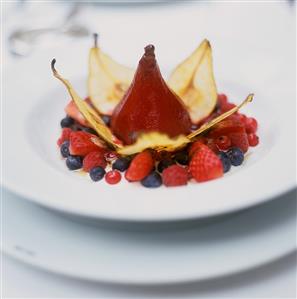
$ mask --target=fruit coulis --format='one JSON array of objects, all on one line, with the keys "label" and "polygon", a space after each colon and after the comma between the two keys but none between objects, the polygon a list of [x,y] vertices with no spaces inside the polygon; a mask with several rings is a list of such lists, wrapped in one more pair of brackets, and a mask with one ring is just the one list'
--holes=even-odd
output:
[{"label": "fruit coulis", "polygon": [[[173,153],[164,151],[160,152],[148,149],[140,153],[129,156],[122,156],[107,147],[97,135],[95,131],[85,125],[77,108],[71,106],[71,116],[67,114],[61,122],[62,131],[57,143],[60,149],[61,155],[65,160],[67,168],[72,171],[81,169],[89,173],[90,179],[97,183],[105,178],[106,183],[113,185],[118,183],[124,178],[129,182],[140,182],[145,188],[156,188],[162,185],[169,187],[186,185],[189,181],[204,182],[221,177],[233,167],[241,165],[244,161],[245,154],[250,148],[258,145],[259,141],[257,134],[258,124],[256,119],[237,112],[222,121],[198,137],[184,149]],[[234,104],[229,102],[226,94],[219,94],[215,110],[205,119],[197,125],[188,124],[188,120],[185,121],[186,125],[182,130],[195,130],[204,123],[233,108]],[[136,120],[133,124],[137,130],[146,128],[139,125],[141,120]],[[110,117],[102,116],[106,124],[110,127]],[[127,133],[123,133],[126,139],[130,142],[132,141]],[[123,109],[123,115],[132,111]],[[111,130],[115,125],[116,121],[111,122]]]}]

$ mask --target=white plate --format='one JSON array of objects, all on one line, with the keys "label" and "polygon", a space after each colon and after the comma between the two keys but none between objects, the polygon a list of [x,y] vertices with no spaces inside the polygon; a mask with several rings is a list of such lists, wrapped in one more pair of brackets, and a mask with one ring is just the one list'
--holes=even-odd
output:
[{"label": "white plate", "polygon": [[[3,185],[10,190],[28,199],[48,207],[89,217],[135,221],[164,221],[206,217],[238,210],[269,200],[291,189],[296,185],[295,176],[294,98],[287,98],[284,106],[279,110],[279,98],[266,95],[254,89],[256,96],[254,102],[242,111],[257,118],[260,124],[260,145],[250,150],[243,165],[233,169],[221,179],[199,184],[192,183],[185,187],[169,188],[164,187],[153,190],[144,188],[137,183],[133,184],[123,181],[115,186],[111,186],[102,181],[94,183],[87,177],[68,171],[60,156],[56,141],[60,133],[59,122],[64,115],[63,109],[69,98],[63,86],[48,74],[48,78],[41,78],[56,90],[48,91],[37,87],[40,78],[34,81],[34,74],[26,77],[22,68],[19,82],[15,80],[16,72],[6,73],[6,88],[3,95],[4,101],[3,111],[4,119],[3,158]],[[238,104],[252,89],[229,83],[219,89],[225,91]],[[84,80],[71,80],[81,95],[86,94],[84,87]]]},{"label": "white plate", "polygon": [[128,284],[162,284],[186,282],[213,278],[245,270],[270,262],[295,250],[296,244],[296,192],[292,192],[273,202],[223,218],[207,225],[198,226],[182,230],[135,232],[122,229],[118,230],[85,225],[77,223],[27,202],[11,193],[3,192],[3,251],[8,254],[30,264],[58,273],[85,279],[108,282]]}]

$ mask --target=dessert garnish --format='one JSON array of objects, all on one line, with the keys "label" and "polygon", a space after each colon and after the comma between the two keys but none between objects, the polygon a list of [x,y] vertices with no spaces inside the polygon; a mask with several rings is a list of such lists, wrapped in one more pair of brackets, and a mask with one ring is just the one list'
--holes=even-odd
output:
[{"label": "dessert garnish", "polygon": [[71,170],[84,169],[93,181],[98,181],[105,177],[105,181],[110,184],[116,184],[121,181],[123,171],[126,180],[130,182],[140,182],[144,187],[155,188],[162,185],[169,186],[185,185],[191,180],[201,182],[219,178],[233,166],[241,165],[250,146],[255,146],[260,142],[256,133],[258,125],[256,119],[240,114],[239,110],[253,99],[252,93],[238,106],[229,102],[226,94],[218,94],[213,73],[211,44],[206,40],[186,59],[174,69],[167,82],[163,79],[155,57],[155,48],[152,44],[147,46],[135,72],[131,69],[117,63],[98,47],[97,34],[94,38],[94,47],[89,52],[88,97],[84,100],[78,95],[68,80],[64,79],[55,68],[55,58],[51,65],[54,76],[64,84],[72,99],[65,109],[67,116],[61,121],[62,133],[58,143],[62,157],[66,159],[66,165]]}]

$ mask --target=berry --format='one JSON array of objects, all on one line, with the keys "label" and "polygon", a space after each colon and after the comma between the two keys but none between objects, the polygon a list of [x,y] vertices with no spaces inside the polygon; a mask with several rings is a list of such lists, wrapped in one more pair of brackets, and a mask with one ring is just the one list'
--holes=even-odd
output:
[{"label": "berry", "polygon": [[129,181],[140,181],[146,177],[152,170],[154,167],[154,161],[150,152],[148,151],[143,151],[145,152],[138,153],[131,162],[129,167],[125,174],[125,178]]},{"label": "berry", "polygon": [[215,141],[216,146],[221,150],[228,150],[231,146],[231,141],[229,137],[225,135],[223,135],[221,136],[216,138]]},{"label": "berry", "polygon": [[92,128],[86,127],[81,127],[81,130],[88,133],[98,136],[97,132]]},{"label": "berry", "polygon": [[250,134],[248,134],[248,139],[249,145],[253,147],[258,145],[259,143],[259,138],[256,134],[252,133]]},{"label": "berry", "polygon": [[207,141],[205,145],[209,148],[215,153],[218,153],[219,152],[219,148],[218,148],[217,144],[216,144],[214,139],[209,138],[208,140],[207,138]]},{"label": "berry", "polygon": [[66,158],[70,155],[69,148],[69,143],[70,145],[69,141],[64,141],[61,146],[60,149],[60,150],[62,157]]},{"label": "berry", "polygon": [[203,144],[207,142],[207,139],[206,139],[202,137],[203,139],[198,140],[191,144],[190,148],[189,149],[189,157],[192,157],[196,151],[197,150],[201,148],[201,144]]},{"label": "berry", "polygon": [[107,172],[105,176],[105,179],[108,184],[113,184],[111,185],[119,183],[121,180],[121,174],[120,172],[116,170],[112,170],[112,171]]},{"label": "berry", "polygon": [[244,155],[243,151],[239,148],[238,147],[234,147],[227,151],[227,154],[233,166],[237,166],[241,165],[244,160]]},{"label": "berry", "polygon": [[89,173],[90,177],[93,181],[100,181],[104,176],[106,172],[105,173],[105,169],[99,166],[92,168]]},{"label": "berry", "polygon": [[231,167],[231,162],[228,155],[224,152],[220,152],[219,151],[218,156],[220,159],[222,163],[223,167],[223,172],[225,173],[229,171]]},{"label": "berry", "polygon": [[110,126],[111,118],[110,116],[106,115],[102,115],[101,117],[106,126]]},{"label": "berry", "polygon": [[227,136],[230,138],[232,147],[237,147],[241,149],[244,153],[248,151],[249,145],[248,138],[246,133],[231,133]]},{"label": "berry", "polygon": [[223,113],[224,113],[234,108],[235,106],[236,108],[236,105],[232,103],[227,102],[227,103],[221,105],[220,107],[220,111]]},{"label": "berry", "polygon": [[234,119],[226,119],[217,124],[210,130],[209,135],[210,138],[216,138],[221,136],[224,135],[228,136],[231,133],[245,133],[245,128],[243,124],[239,121]]},{"label": "berry", "polygon": [[65,106],[65,110],[66,114],[75,120],[80,124],[84,126],[88,126],[88,123],[84,117],[78,109],[74,101],[70,101],[66,107]]},{"label": "berry", "polygon": [[250,118],[246,118],[245,123],[245,127],[246,131],[248,134],[255,133],[256,133],[258,126],[257,120],[255,118],[249,117]]},{"label": "berry", "polygon": [[228,99],[226,95],[224,94],[218,94],[218,97],[217,100],[220,108],[223,104],[224,106],[228,101]]},{"label": "berry", "polygon": [[156,188],[161,186],[162,184],[162,178],[160,174],[158,172],[154,171],[153,171],[141,181],[141,183],[144,187],[149,188]]},{"label": "berry", "polygon": [[190,171],[194,179],[198,182],[202,182],[218,178],[222,176],[223,174],[223,166],[221,161],[217,155],[205,145],[201,145],[200,149],[197,150],[193,156],[190,163]]},{"label": "berry", "polygon": [[176,164],[175,163],[172,159],[167,159],[160,161],[158,164],[157,168],[158,172],[162,173],[164,170],[165,169],[172,165]]},{"label": "berry", "polygon": [[110,151],[109,152],[105,152],[104,156],[106,161],[109,162],[116,160],[119,156],[116,152]]},{"label": "berry", "polygon": [[188,173],[187,169],[183,168],[182,166],[176,165],[172,165],[163,170],[162,176],[164,185],[168,187],[175,186],[186,185],[188,181]]},{"label": "berry", "polygon": [[242,124],[245,124],[247,117],[245,114],[238,113],[238,117],[239,121],[241,121]]},{"label": "berry", "polygon": [[62,131],[61,135],[57,142],[57,145],[60,146],[61,146],[64,141],[68,141],[70,139],[70,135],[72,131],[70,128],[63,128]]},{"label": "berry", "polygon": [[100,142],[100,140],[97,136],[81,131],[73,131],[70,135],[70,151],[71,155],[77,155],[84,156],[93,151],[100,151],[101,148],[96,144],[93,142],[96,141]]},{"label": "berry", "polygon": [[100,151],[94,151],[89,153],[84,157],[83,162],[83,170],[87,172],[88,172],[93,168],[99,166],[103,168],[106,168],[107,164],[106,160],[104,158],[104,152]]},{"label": "berry", "polygon": [[69,155],[66,160],[66,164],[70,171],[71,170],[77,170],[82,168],[82,157],[78,156]]},{"label": "berry", "polygon": [[180,153],[175,154],[174,158],[176,162],[182,165],[187,165],[189,161],[189,157],[187,153],[183,152],[178,152]]},{"label": "berry", "polygon": [[120,158],[119,158],[113,163],[112,168],[118,170],[122,172],[128,169],[128,168],[130,164],[130,159],[122,157]]},{"label": "berry", "polygon": [[74,123],[74,119],[67,115],[66,117],[61,120],[60,124],[62,128],[71,127]]}]

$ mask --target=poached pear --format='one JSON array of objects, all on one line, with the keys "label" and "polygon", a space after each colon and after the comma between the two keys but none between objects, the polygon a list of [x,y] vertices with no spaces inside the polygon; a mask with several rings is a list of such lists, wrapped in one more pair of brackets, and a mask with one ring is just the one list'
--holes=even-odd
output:
[{"label": "poached pear", "polygon": [[162,77],[161,73],[155,58],[154,47],[152,44],[145,47],[145,52],[140,61],[133,80],[128,90],[120,102],[116,107],[112,115],[111,126],[113,133],[119,138],[127,144],[131,144],[136,141],[137,137],[141,134],[147,132],[158,132],[166,134],[170,137],[175,137],[181,135],[187,135],[191,130],[191,121],[190,116],[185,106],[181,100],[167,85],[165,81]]}]

